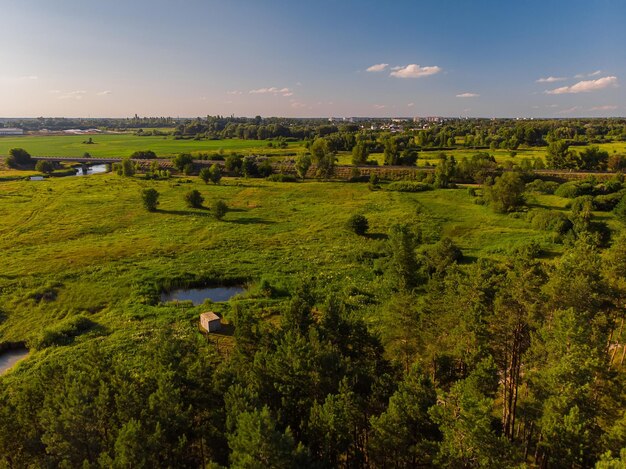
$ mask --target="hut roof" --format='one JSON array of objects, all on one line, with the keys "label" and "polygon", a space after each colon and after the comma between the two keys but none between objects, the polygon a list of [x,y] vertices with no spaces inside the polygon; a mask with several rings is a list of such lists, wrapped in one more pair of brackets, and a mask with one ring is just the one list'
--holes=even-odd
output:
[{"label": "hut roof", "polygon": [[205,319],[209,321],[218,320],[220,320],[220,318],[216,313],[212,312],[205,312],[200,315],[201,319]]}]

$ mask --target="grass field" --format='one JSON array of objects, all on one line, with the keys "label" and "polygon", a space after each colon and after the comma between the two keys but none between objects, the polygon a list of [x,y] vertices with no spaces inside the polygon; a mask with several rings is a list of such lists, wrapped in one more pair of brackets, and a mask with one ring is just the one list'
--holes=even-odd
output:
[{"label": "grass field", "polygon": [[[70,156],[81,157],[86,151],[95,157],[126,157],[138,150],[153,150],[158,156],[170,157],[183,152],[208,152],[213,153],[222,150],[227,153],[234,151],[245,153],[263,153],[282,154],[295,151],[301,147],[299,143],[290,143],[287,149],[268,148],[265,141],[233,139],[221,140],[175,140],[171,137],[148,136],[141,137],[130,134],[102,134],[104,135],[32,136],[10,137],[0,137],[0,155],[7,155],[10,149],[16,147],[25,148],[32,156]],[[93,140],[93,144],[83,144],[90,136]]]},{"label": "grass field", "polygon": [[[192,320],[202,307],[180,309],[149,305],[147,300],[164,286],[179,281],[257,281],[263,277],[283,290],[292,285],[300,272],[312,273],[338,289],[357,287],[375,294],[379,281],[370,262],[362,261],[362,252],[383,253],[386,234],[392,224],[400,222],[419,227],[426,244],[433,243],[443,236],[450,236],[469,259],[499,256],[533,240],[541,243],[548,252],[561,250],[561,246],[552,244],[550,234],[532,230],[523,216],[497,215],[484,206],[476,205],[465,189],[432,191],[416,194],[368,190],[367,184],[306,182],[302,183],[273,183],[262,180],[227,179],[220,186],[204,185],[197,178],[150,181],[107,174],[78,178],[58,178],[42,181],[14,181],[0,183],[0,249],[4,253],[0,275],[0,340],[31,340],[56,321],[84,313],[111,332],[130,334],[181,315]],[[207,201],[223,198],[231,209],[222,222],[213,219],[207,210],[186,208],[182,196],[193,188],[200,190]],[[368,216],[371,235],[360,238],[344,229],[347,218],[355,212]],[[162,194],[158,212],[148,213],[141,207],[140,190],[152,186]],[[560,202],[546,198],[538,203],[557,208]]]}]

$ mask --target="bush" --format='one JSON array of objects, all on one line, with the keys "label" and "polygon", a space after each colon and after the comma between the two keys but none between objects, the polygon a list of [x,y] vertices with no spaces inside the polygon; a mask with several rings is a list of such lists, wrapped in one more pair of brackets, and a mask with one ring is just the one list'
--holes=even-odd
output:
[{"label": "bush", "polygon": [[9,155],[6,159],[6,163],[8,167],[15,168],[19,166],[24,166],[28,165],[32,163],[32,159],[30,154],[25,150],[21,148],[13,148],[9,150]]},{"label": "bush", "polygon": [[158,201],[159,195],[158,191],[152,188],[148,189],[144,189],[142,192],[142,199],[144,207],[149,211],[152,212],[156,211],[156,209],[159,203]]},{"label": "bush", "polygon": [[513,172],[507,172],[496,178],[493,185],[485,185],[483,189],[484,198],[489,204],[495,212],[500,213],[512,212],[524,203],[523,193],[525,189],[525,185],[520,175]]},{"label": "bush", "polygon": [[281,173],[277,173],[271,175],[266,178],[268,181],[275,182],[297,182],[297,178],[295,176],[288,174]]},{"label": "bush", "polygon": [[364,235],[369,228],[369,224],[367,219],[364,215],[356,214],[351,216],[348,220],[346,224],[347,229],[353,232],[358,235]]},{"label": "bush", "polygon": [[397,181],[391,183],[387,186],[387,190],[391,191],[408,192],[420,192],[433,190],[433,186],[429,184],[421,182],[409,181]]},{"label": "bush", "polygon": [[617,204],[613,210],[613,212],[618,219],[623,222],[626,222],[626,196],[625,194]]},{"label": "bush", "polygon": [[157,157],[156,153],[150,150],[140,150],[133,152],[130,157],[132,159],[156,159]]},{"label": "bush", "polygon": [[186,168],[193,166],[193,158],[191,154],[187,153],[181,153],[176,156],[172,159],[172,163],[177,170],[181,171],[185,171]]},{"label": "bush", "polygon": [[185,194],[184,198],[186,203],[188,207],[193,208],[201,208],[204,201],[204,198],[199,191],[194,189]]},{"label": "bush", "polygon": [[572,229],[573,225],[567,216],[561,212],[553,210],[532,210],[528,215],[532,228],[544,231],[552,231],[560,234],[564,234]]},{"label": "bush", "polygon": [[40,349],[52,346],[58,346],[67,345],[73,342],[76,337],[86,332],[97,324],[85,316],[78,316],[65,320],[50,328],[44,330],[42,334],[35,344],[37,349]]},{"label": "bush", "polygon": [[561,197],[568,198],[575,198],[584,195],[589,195],[593,194],[594,190],[594,185],[590,183],[586,182],[571,181],[562,184],[555,190],[554,194]]},{"label": "bush", "polygon": [[626,193],[626,191],[622,191],[603,195],[599,195],[593,198],[593,205],[595,210],[602,211],[610,211],[614,209],[621,200]]},{"label": "bush", "polygon": [[35,167],[36,171],[43,172],[41,173],[49,174],[53,172],[54,168],[53,162],[44,160],[38,160]]},{"label": "bush", "polygon": [[204,167],[200,170],[199,175],[200,179],[203,180],[207,185],[210,180],[210,175],[211,177],[210,170],[208,167]]},{"label": "bush", "polygon": [[262,177],[268,177],[273,173],[273,169],[270,161],[266,159],[259,165],[258,166],[258,174]]},{"label": "bush", "polygon": [[544,194],[554,194],[559,186],[558,182],[550,181],[544,181],[540,179],[536,179],[530,183],[526,184],[526,191],[530,192],[534,192]]},{"label": "bush", "polygon": [[217,200],[213,202],[211,209],[214,218],[218,220],[222,220],[228,210],[228,206],[227,205],[224,201],[221,200]]}]

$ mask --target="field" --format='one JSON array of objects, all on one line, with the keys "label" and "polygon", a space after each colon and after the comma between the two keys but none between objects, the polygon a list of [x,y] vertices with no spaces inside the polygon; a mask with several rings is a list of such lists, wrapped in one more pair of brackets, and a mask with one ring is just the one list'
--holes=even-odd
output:
[{"label": "field", "polygon": [[[175,140],[171,137],[149,136],[141,137],[130,134],[105,134],[101,135],[73,135],[0,137],[0,155],[7,155],[10,149],[16,147],[25,148],[32,156],[68,156],[81,157],[86,151],[94,157],[126,157],[138,150],[153,150],[158,156],[170,157],[183,152],[206,152],[215,153],[221,150],[227,153],[234,151],[245,153],[263,153],[282,154],[294,151],[300,147],[300,143],[290,143],[287,149],[268,148],[266,141],[232,139],[224,140]],[[82,143],[92,137],[94,144]]]},{"label": "field", "polygon": [[[311,272],[340,289],[358,286],[375,294],[379,280],[367,259],[384,253],[386,234],[393,223],[408,223],[421,231],[425,246],[447,235],[462,248],[468,262],[480,257],[497,258],[530,241],[538,241],[548,253],[561,251],[561,246],[553,244],[549,234],[532,230],[523,216],[494,214],[486,206],[476,205],[465,189],[433,191],[415,194],[369,190],[366,184],[306,182],[302,183],[273,183],[262,180],[226,179],[220,186],[206,185],[194,177],[155,182],[106,174],[79,178],[58,178],[42,181],[16,181],[0,183],[0,249],[3,253],[3,267],[0,273],[0,302],[3,317],[0,321],[0,336],[5,340],[31,340],[56,321],[82,312],[112,331],[127,333],[152,325],[155,320],[172,320],[178,310],[146,305],[163,287],[177,283],[243,281],[253,285],[263,277],[282,290],[290,288],[299,272]],[[183,194],[194,188],[200,190],[207,202],[222,198],[231,209],[223,221],[214,220],[206,209],[188,209],[183,202]],[[348,217],[355,212],[366,215],[370,223],[370,236],[360,238],[343,228]],[[141,207],[140,190],[152,186],[161,193],[159,211],[150,214]],[[565,201],[554,197],[542,197],[534,203],[561,209]],[[184,317],[193,318],[200,309],[190,308]]]}]

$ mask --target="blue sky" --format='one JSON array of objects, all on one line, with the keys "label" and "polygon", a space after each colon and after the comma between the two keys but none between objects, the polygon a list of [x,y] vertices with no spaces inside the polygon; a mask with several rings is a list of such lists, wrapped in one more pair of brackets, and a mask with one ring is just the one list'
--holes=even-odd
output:
[{"label": "blue sky", "polygon": [[458,116],[519,117],[626,116],[626,96],[622,82],[626,82],[626,2],[614,0],[526,1],[381,1],[189,0],[183,1],[3,0],[0,6],[0,116],[123,116],[142,115],[201,116],[212,114],[247,116]]}]

